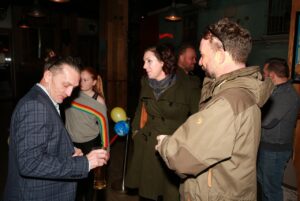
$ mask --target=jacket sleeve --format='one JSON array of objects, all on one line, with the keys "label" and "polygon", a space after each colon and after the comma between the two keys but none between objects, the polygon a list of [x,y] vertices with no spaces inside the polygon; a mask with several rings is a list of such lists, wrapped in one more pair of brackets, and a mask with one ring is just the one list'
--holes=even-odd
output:
[{"label": "jacket sleeve", "polygon": [[18,168],[21,175],[28,177],[55,179],[73,179],[86,177],[88,173],[88,161],[85,156],[79,157],[72,157],[74,149],[68,137],[67,133],[57,133],[64,129],[63,124],[59,125],[53,119],[49,119],[50,115],[46,105],[36,101],[28,101],[19,109],[14,118],[13,135],[13,140],[11,146],[16,146],[16,153]]},{"label": "jacket sleeve", "polygon": [[203,110],[191,116],[183,125],[178,128],[172,136],[166,137],[158,148],[160,154],[170,169],[174,169],[177,173],[182,174],[196,175],[211,166],[219,162],[231,157],[232,152],[234,145],[236,133],[233,111],[226,100],[222,99],[218,99],[218,100]]}]

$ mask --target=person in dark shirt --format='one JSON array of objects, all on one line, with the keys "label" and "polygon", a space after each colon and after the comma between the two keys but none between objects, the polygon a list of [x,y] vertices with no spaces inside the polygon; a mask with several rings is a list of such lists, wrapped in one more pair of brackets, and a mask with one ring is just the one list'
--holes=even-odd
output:
[{"label": "person in dark shirt", "polygon": [[286,61],[284,59],[272,58],[265,63],[263,71],[265,77],[270,77],[274,85],[276,86],[270,98],[262,109],[262,129],[260,146],[258,156],[258,167],[257,171],[258,181],[260,183],[262,192],[262,201],[283,201],[283,192],[281,186],[286,165],[292,154],[293,146],[293,139],[294,129],[296,125],[297,117],[300,105],[300,101],[299,96],[293,86],[289,79],[289,68]]}]

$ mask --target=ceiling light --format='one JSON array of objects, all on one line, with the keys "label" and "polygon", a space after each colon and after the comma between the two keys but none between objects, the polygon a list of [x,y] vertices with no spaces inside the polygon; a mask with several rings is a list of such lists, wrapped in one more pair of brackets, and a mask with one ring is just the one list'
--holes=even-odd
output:
[{"label": "ceiling light", "polygon": [[172,4],[170,8],[167,12],[166,16],[165,17],[164,16],[165,20],[172,21],[178,21],[182,20],[182,18],[179,12],[176,8],[176,5],[174,0],[173,0]]},{"label": "ceiling light", "polygon": [[70,2],[70,0],[48,0],[56,3],[65,3]]},{"label": "ceiling light", "polygon": [[40,6],[38,0],[35,0],[34,3],[34,5],[33,6],[27,14],[30,16],[35,17],[45,17],[46,15],[42,8]]},{"label": "ceiling light", "polygon": [[28,29],[29,27],[30,29],[29,24],[26,18],[23,16],[18,23],[18,27],[24,29]]}]

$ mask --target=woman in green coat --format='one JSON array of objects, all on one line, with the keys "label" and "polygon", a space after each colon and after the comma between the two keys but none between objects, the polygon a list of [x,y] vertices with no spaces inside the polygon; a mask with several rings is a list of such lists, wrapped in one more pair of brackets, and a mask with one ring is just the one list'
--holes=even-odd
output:
[{"label": "woman in green coat", "polygon": [[[163,199],[163,201],[174,201],[179,200],[178,188],[180,179],[175,173],[169,170],[155,150],[155,146],[157,142],[156,136],[162,134],[170,135],[192,114],[198,111],[198,105],[200,93],[200,88],[186,76],[182,70],[176,67],[176,59],[174,53],[170,47],[166,45],[159,45],[159,46],[148,48],[144,54],[144,67],[148,76],[141,79],[141,89],[138,106],[132,124],[134,149],[132,157],[128,167],[125,183],[126,187],[131,188],[138,188],[140,199],[151,200]],[[147,116],[146,124],[141,127],[140,123],[142,106],[146,110]]]}]

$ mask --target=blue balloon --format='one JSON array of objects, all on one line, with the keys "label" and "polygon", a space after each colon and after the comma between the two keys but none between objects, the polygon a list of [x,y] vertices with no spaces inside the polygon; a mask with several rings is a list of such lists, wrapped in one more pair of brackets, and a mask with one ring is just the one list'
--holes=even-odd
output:
[{"label": "blue balloon", "polygon": [[114,127],[114,129],[115,133],[119,136],[124,136],[128,134],[129,132],[129,124],[125,121],[120,121],[116,123]]}]

